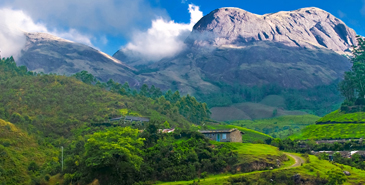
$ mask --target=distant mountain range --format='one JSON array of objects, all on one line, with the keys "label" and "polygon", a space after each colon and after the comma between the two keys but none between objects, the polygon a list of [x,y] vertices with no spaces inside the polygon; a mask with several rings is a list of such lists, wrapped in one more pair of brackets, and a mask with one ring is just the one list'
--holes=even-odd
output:
[{"label": "distant mountain range", "polygon": [[344,72],[350,68],[351,64],[348,58],[351,54],[350,47],[356,44],[356,33],[338,18],[323,10],[316,8],[305,8],[293,11],[280,12],[271,14],[257,15],[238,8],[219,8],[204,16],[194,27],[192,32],[185,41],[188,46],[186,50],[173,57],[163,59],[156,62],[149,62],[137,57],[130,57],[121,50],[117,51],[113,57],[87,46],[62,39],[43,33],[27,33],[27,43],[17,63],[26,66],[33,71],[71,75],[82,70],[87,70],[101,80],[105,81],[111,78],[118,82],[123,83],[127,81],[133,86],[139,87],[142,83],[153,84],[163,89],[179,90],[184,94],[208,94],[222,91],[221,83],[229,86],[238,85],[250,87],[274,84],[283,88],[296,89],[307,89],[330,84],[337,80],[342,78]]}]

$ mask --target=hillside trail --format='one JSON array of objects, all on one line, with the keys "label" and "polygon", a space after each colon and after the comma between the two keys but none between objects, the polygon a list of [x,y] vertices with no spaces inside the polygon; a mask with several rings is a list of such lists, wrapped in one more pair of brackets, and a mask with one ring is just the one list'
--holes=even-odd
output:
[{"label": "hillside trail", "polygon": [[[224,176],[212,176],[204,179],[204,182],[201,182],[201,184],[217,184],[214,182],[218,179],[227,179],[231,177],[246,176],[244,175],[256,174],[265,172],[270,171],[279,171],[284,169],[288,169],[298,167],[302,164],[306,163],[304,159],[303,158],[296,155],[289,153],[285,152],[283,153],[295,160],[295,163],[292,165],[288,167],[275,169],[273,170],[267,170],[255,171],[246,173],[232,174]],[[189,180],[191,181],[186,181],[168,182],[161,182],[157,184],[168,184],[173,185],[171,184],[180,185],[190,184],[194,182],[194,180]]]},{"label": "hillside trail", "polygon": [[305,160],[301,157],[288,153],[284,152],[286,153],[283,153],[289,156],[295,160],[295,163],[291,166],[286,168],[292,168],[300,166],[305,163]]}]

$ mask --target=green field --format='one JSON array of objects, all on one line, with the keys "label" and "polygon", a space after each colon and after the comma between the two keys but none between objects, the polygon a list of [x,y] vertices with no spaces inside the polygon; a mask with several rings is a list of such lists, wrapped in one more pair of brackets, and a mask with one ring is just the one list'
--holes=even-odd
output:
[{"label": "green field", "polygon": [[347,177],[347,181],[344,183],[345,185],[356,184],[365,184],[365,171],[359,170],[346,165],[333,164],[328,161],[324,160],[320,160],[315,156],[309,155],[310,162],[298,167],[292,168],[281,168],[272,170],[260,171],[253,172],[240,174],[221,174],[213,176],[209,176],[204,179],[197,179],[189,181],[180,181],[176,182],[160,183],[161,184],[174,184],[178,185],[191,184],[195,182],[199,182],[199,185],[209,185],[216,184],[214,185],[229,183],[229,178],[237,178],[244,177],[250,182],[257,182],[261,181],[260,185],[261,184],[272,184],[269,179],[281,178],[285,177],[290,179],[295,174],[300,174],[301,177],[308,179],[314,179],[318,176],[324,178],[329,178],[326,174],[327,171],[332,170],[349,171],[352,175]]},{"label": "green field", "polygon": [[326,115],[317,121],[317,123],[365,123],[365,112],[361,112],[349,113],[342,112],[339,110],[337,110],[333,112]]},{"label": "green field", "polygon": [[228,122],[227,123],[231,125],[239,126],[255,130],[277,138],[285,138],[289,136],[290,135],[296,134],[302,132],[300,131],[306,127],[306,126],[314,124],[320,117],[313,115],[308,114],[306,115],[290,115],[277,117],[268,119],[248,120],[243,120]]},{"label": "green field", "polygon": [[302,130],[302,132],[289,137],[292,139],[298,139],[302,140],[311,139],[315,140],[328,139],[338,139],[359,138],[364,138],[365,134],[365,124],[323,124],[319,125],[311,125]]},{"label": "green field", "polygon": [[244,133],[242,136],[242,141],[245,142],[254,142],[258,140],[264,141],[265,139],[270,138],[272,137],[270,136],[257,131],[245,128],[239,126],[231,125],[209,125],[206,127],[210,130],[223,129],[229,129],[236,128]]}]

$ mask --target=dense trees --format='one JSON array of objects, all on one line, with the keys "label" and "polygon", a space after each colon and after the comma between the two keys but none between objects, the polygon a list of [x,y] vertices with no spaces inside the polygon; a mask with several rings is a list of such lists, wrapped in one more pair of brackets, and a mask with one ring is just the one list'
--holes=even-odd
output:
[{"label": "dense trees", "polygon": [[95,80],[95,77],[86,71],[82,71],[75,74],[74,77],[84,82],[89,84],[94,83],[98,87],[109,90],[112,92],[121,94],[122,95],[132,96],[137,99],[144,99],[149,98],[153,100],[163,107],[158,108],[158,111],[165,115],[169,115],[172,113],[167,110],[173,110],[174,113],[176,110],[188,120],[193,123],[198,124],[209,119],[210,115],[209,109],[206,103],[202,103],[198,101],[193,97],[189,95],[183,96],[180,95],[179,91],[175,91],[174,93],[169,89],[164,95],[160,88],[156,87],[153,84],[150,88],[147,84],[143,84],[137,93],[136,89],[131,89],[127,82],[122,85],[116,82],[114,82],[111,78],[108,82],[104,83]]},{"label": "dense trees", "polygon": [[[350,106],[357,105],[365,105],[365,42],[362,37],[358,36],[358,46],[353,46],[353,54],[352,63],[353,65],[350,71],[346,72],[345,71],[344,80],[340,83],[339,88],[342,95],[346,98],[344,102],[341,107],[341,110],[346,111],[351,111],[352,107]],[[352,111],[356,111],[359,109],[355,108]]]},{"label": "dense trees", "polygon": [[85,167],[83,172],[87,178],[93,180],[94,178],[98,179],[101,184],[132,184],[134,181],[134,174],[138,172],[142,163],[141,151],[140,149],[143,144],[143,138],[137,138],[138,134],[138,130],[127,127],[121,128],[120,126],[115,128],[109,129],[103,132],[94,133],[87,141],[85,145],[85,152],[83,158]]},{"label": "dense trees", "polygon": [[219,173],[229,168],[234,169],[234,166],[237,162],[237,153],[233,152],[230,145],[222,144],[212,145],[201,133],[184,130],[177,130],[175,133],[165,134],[158,132],[158,128],[159,123],[154,122],[149,124],[144,132],[137,137],[138,130],[127,127],[123,128],[111,128],[104,131],[97,132],[85,138],[79,138],[66,148],[67,154],[65,173],[65,184],[76,184],[80,183],[85,184],[89,183],[97,178],[101,184],[132,184],[138,182],[161,180],[165,181],[182,180],[189,180],[198,176],[202,173]]},{"label": "dense trees", "polygon": [[337,109],[343,100],[338,90],[338,81],[334,81],[332,84],[317,86],[312,88],[304,89],[288,89],[275,84],[271,84],[256,86],[248,86],[236,84],[234,85],[219,83],[215,83],[221,90],[217,92],[208,94],[198,91],[195,95],[198,101],[205,102],[211,107],[228,106],[235,103],[250,102],[255,102],[260,103],[266,97],[270,95],[277,95],[283,97],[284,100],[282,108],[289,110],[303,110],[312,114],[320,115],[321,116]]}]

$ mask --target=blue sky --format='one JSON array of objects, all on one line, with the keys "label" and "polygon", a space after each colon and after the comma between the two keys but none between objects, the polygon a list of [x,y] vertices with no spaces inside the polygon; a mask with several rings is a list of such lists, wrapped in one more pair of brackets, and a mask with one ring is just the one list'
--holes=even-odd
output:
[{"label": "blue sky", "polygon": [[[146,50],[150,52],[148,56],[158,58],[164,55],[158,51],[170,49],[168,48],[163,48],[163,45],[173,45],[172,49],[168,52],[171,54],[178,52],[181,45],[181,41],[189,32],[191,28],[200,16],[200,14],[205,15],[217,8],[224,7],[237,7],[253,13],[260,14],[272,13],[280,11],[288,11],[306,7],[317,7],[325,10],[344,21],[348,26],[352,28],[360,35],[365,35],[365,0],[283,0],[279,1],[265,0],[258,1],[248,0],[131,0],[61,0],[55,1],[33,0],[0,0],[0,16],[4,16],[4,19],[0,19],[0,25],[5,24],[0,30],[0,38],[8,39],[8,42],[4,42],[0,47],[3,50],[5,43],[20,43],[15,38],[18,33],[12,33],[9,36],[9,31],[18,28],[28,32],[34,31],[51,33],[60,37],[89,45],[99,49],[111,55],[122,47],[144,51]],[[174,35],[173,37],[166,39],[155,46],[154,43],[164,38],[163,34]],[[166,27],[169,31],[161,31],[160,29]],[[160,33],[153,35],[156,30]],[[8,53],[17,52],[8,50]],[[189,5],[195,5],[189,9]],[[151,53],[158,53],[152,56]],[[8,30],[3,28],[8,26]],[[150,43],[143,43],[146,41]]]},{"label": "blue sky", "polygon": [[[171,19],[180,22],[189,23],[190,16],[187,11],[187,5],[191,3],[198,6],[203,13],[205,15],[217,8],[224,7],[238,7],[247,11],[258,14],[274,13],[280,11],[288,11],[306,7],[317,7],[325,10],[344,21],[347,25],[355,30],[357,34],[365,35],[365,1],[361,0],[284,0],[280,1],[266,0],[255,1],[249,0],[196,0],[192,1],[170,0],[161,0],[157,1],[151,1],[153,5],[166,10]],[[127,39],[120,39],[116,38],[114,41],[110,42],[109,46],[104,48],[108,54],[112,54],[115,50],[115,49],[126,43]]]}]

